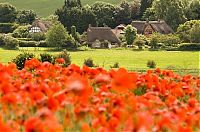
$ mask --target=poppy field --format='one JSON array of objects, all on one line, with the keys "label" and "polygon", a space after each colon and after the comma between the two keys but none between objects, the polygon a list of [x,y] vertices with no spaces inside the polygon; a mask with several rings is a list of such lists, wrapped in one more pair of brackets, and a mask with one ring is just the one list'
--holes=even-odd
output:
[{"label": "poppy field", "polygon": [[169,131],[185,132],[200,131],[200,77],[189,75],[181,76],[169,70],[165,70],[161,71],[160,69],[150,70],[143,74],[135,72],[130,72],[123,68],[107,70],[100,68],[93,69],[85,66],[81,67],[73,64],[67,67],[63,67],[64,59],[61,58],[56,60],[56,64],[52,64],[48,62],[42,63],[36,59],[26,61],[24,69],[18,70],[15,64],[7,64],[9,65],[0,64],[0,132],[7,132],[74,132],[78,131],[85,132],[131,132],[135,131],[142,132],[150,131],[154,132]]}]

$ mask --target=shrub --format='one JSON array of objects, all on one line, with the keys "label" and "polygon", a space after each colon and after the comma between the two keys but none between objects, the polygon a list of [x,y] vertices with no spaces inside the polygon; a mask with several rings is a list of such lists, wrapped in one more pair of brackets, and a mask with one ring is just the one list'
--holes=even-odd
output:
[{"label": "shrub", "polygon": [[195,24],[190,31],[190,42],[195,43],[200,43],[200,23],[196,24]]},{"label": "shrub", "polygon": [[157,49],[158,47],[158,39],[156,37],[152,37],[150,41],[150,45],[152,49]]},{"label": "shrub", "polygon": [[189,43],[187,44],[186,42],[185,44],[181,44],[178,49],[178,50],[185,51],[200,51],[200,43]]},{"label": "shrub", "polygon": [[112,43],[107,40],[102,41],[100,42],[101,44],[101,48],[109,48],[109,44],[110,46],[111,44]]},{"label": "shrub", "polygon": [[12,33],[19,25],[14,23],[0,23],[0,33]]},{"label": "shrub", "polygon": [[16,39],[10,36],[7,36],[4,38],[5,48],[10,49],[17,49],[19,46],[19,41]]},{"label": "shrub", "polygon": [[156,68],[156,64],[154,60],[149,60],[147,63],[147,67],[150,68]]},{"label": "shrub", "polygon": [[39,41],[38,47],[48,47],[48,45],[46,41]]},{"label": "shrub", "polygon": [[79,46],[77,50],[84,51],[92,50],[91,49],[91,48],[87,46],[81,46],[80,48]]},{"label": "shrub", "polygon": [[131,26],[133,25],[129,25],[125,27],[127,28],[124,29],[125,34],[124,34],[127,44],[128,45],[134,44],[133,43],[136,37],[137,31],[137,29],[133,27]]},{"label": "shrub", "polygon": [[29,26],[20,26],[16,29],[15,29],[12,35],[13,37],[18,38],[26,38],[28,36],[29,32]]},{"label": "shrub", "polygon": [[136,43],[134,44],[138,46],[138,50],[139,48],[140,50],[144,47],[142,46],[145,45],[145,42],[142,40],[137,40],[133,43]]},{"label": "shrub", "polygon": [[16,58],[15,58],[11,61],[16,64],[18,69],[20,70],[24,68],[25,62],[27,60],[29,60],[35,57],[35,55],[31,53],[25,52],[21,54],[20,53],[17,57],[16,55]]},{"label": "shrub", "polygon": [[70,36],[67,32],[63,25],[59,23],[54,24],[49,30],[48,30],[46,38],[46,43],[47,41],[48,46],[53,47],[61,48],[62,46],[66,45],[66,44],[68,41],[70,37]]},{"label": "shrub", "polygon": [[41,41],[46,39],[46,37],[44,33],[38,32],[40,33],[34,33],[30,34],[30,37],[33,39],[31,40],[37,41]]},{"label": "shrub", "polygon": [[93,61],[93,59],[89,58],[84,60],[84,65],[88,66],[89,67],[95,67],[95,65]]},{"label": "shrub", "polygon": [[42,62],[48,61],[49,62],[53,64],[55,63],[55,57],[52,55],[47,53],[44,53],[40,54],[40,56],[39,60]]},{"label": "shrub", "polygon": [[109,67],[111,68],[119,68],[120,67],[118,62],[117,62],[113,64],[114,65]]},{"label": "shrub", "polygon": [[65,61],[66,62],[62,65],[66,67],[71,64],[71,59],[70,54],[66,51],[68,50],[64,50],[55,57],[57,58],[63,58]]},{"label": "shrub", "polygon": [[37,47],[39,43],[35,41],[19,41],[19,46],[22,47]]},{"label": "shrub", "polygon": [[0,46],[4,46],[5,45],[4,38],[5,36],[0,34]]}]

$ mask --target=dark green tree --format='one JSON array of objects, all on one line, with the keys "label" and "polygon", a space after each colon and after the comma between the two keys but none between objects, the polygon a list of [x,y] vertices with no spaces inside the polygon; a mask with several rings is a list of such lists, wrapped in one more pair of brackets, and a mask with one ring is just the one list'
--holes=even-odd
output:
[{"label": "dark green tree", "polygon": [[96,16],[97,24],[99,26],[107,26],[112,27],[112,28],[116,26],[115,20],[114,17],[115,6],[111,4],[103,2],[95,2],[91,7],[92,10]]},{"label": "dark green tree", "polygon": [[17,12],[15,7],[8,3],[0,3],[0,23],[10,23],[14,22],[16,18]]},{"label": "dark green tree", "polygon": [[21,24],[32,24],[32,23],[35,19],[37,15],[36,14],[33,10],[21,10],[23,11],[19,11],[17,15],[16,21]]},{"label": "dark green tree", "polygon": [[133,25],[127,25],[125,29],[124,30],[125,34],[124,34],[127,44],[128,45],[132,45],[133,43],[136,38],[137,33],[137,29],[133,27],[131,26]]},{"label": "dark green tree", "polygon": [[147,8],[150,8],[152,6],[153,0],[141,0],[140,13],[140,19],[142,17]]},{"label": "dark green tree", "polygon": [[153,7],[155,10],[155,14],[157,18],[165,20],[167,24],[168,23],[175,31],[179,25],[180,24],[184,23],[187,19],[185,15],[185,7],[182,1],[183,0],[161,0],[157,1],[157,0],[153,2]]}]

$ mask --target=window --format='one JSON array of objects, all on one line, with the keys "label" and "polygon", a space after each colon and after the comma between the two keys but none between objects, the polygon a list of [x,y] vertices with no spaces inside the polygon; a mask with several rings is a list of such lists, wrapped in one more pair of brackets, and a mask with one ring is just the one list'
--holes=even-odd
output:
[{"label": "window", "polygon": [[32,27],[29,32],[32,33],[36,33],[41,32],[41,29],[38,27]]}]

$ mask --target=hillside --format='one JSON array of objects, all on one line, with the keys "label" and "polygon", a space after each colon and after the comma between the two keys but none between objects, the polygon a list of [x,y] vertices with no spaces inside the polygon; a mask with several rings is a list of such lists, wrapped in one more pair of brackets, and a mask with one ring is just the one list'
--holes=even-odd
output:
[{"label": "hillside", "polygon": [[[44,16],[44,17],[49,15],[53,13],[54,13],[55,10],[63,5],[64,0],[0,0],[0,2],[8,2],[17,7],[17,9],[31,9],[37,12],[39,16]],[[114,4],[119,4],[121,0],[98,0],[101,1],[106,2]],[[88,4],[90,5],[94,3],[95,2],[97,1],[95,0],[82,0],[82,3],[83,5]],[[130,1],[132,0],[127,0]]]}]

